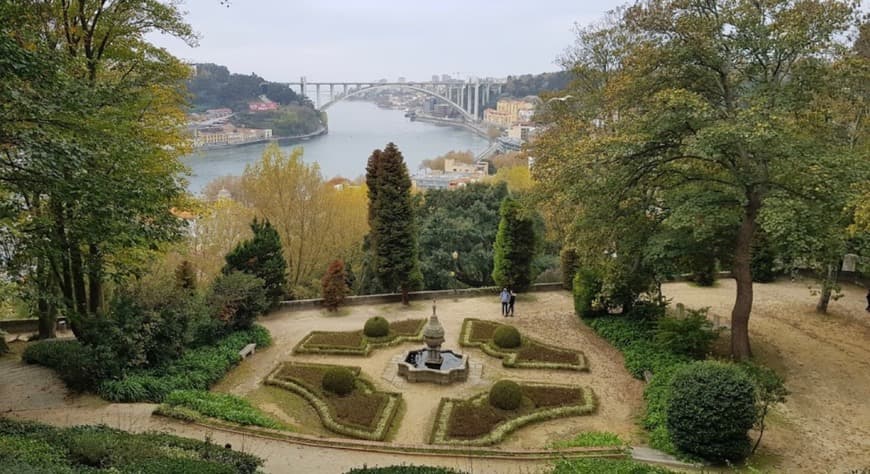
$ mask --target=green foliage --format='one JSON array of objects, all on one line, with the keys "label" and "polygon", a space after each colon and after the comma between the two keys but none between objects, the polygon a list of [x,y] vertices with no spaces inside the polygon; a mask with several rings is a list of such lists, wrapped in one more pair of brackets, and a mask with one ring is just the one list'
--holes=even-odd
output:
[{"label": "green foliage", "polygon": [[575,276],[580,267],[579,258],[575,249],[569,248],[563,248],[560,254],[560,259],[561,281],[564,289],[573,290]]},{"label": "green foliage", "polygon": [[238,114],[229,119],[236,125],[247,128],[272,128],[273,137],[289,137],[314,133],[323,128],[326,124],[323,116],[310,106],[286,105],[276,110]]},{"label": "green foliage", "polygon": [[321,281],[323,304],[329,311],[337,311],[338,307],[343,304],[345,298],[350,292],[347,281],[348,279],[344,264],[342,260],[334,260],[329,266]]},{"label": "green foliage", "polygon": [[213,346],[207,346],[189,350],[180,358],[164,365],[149,369],[138,370],[123,378],[116,380],[103,380],[99,383],[98,392],[103,399],[119,402],[140,402],[144,401],[161,402],[173,390],[205,390],[218,381],[236,364],[240,361],[239,351],[252,341],[259,347],[268,347],[272,342],[267,330],[257,325],[248,330],[233,333],[220,340]]},{"label": "green foliage", "polygon": [[245,399],[228,394],[211,392],[200,390],[177,390],[172,392],[164,399],[164,403],[172,407],[180,406],[191,409],[203,415],[243,425],[251,425],[269,428],[279,428],[280,424],[254,407]]},{"label": "green foliage", "polygon": [[472,183],[467,186],[453,190],[429,190],[415,198],[415,209],[420,223],[419,228],[420,262],[425,289],[433,290],[453,288],[457,285],[473,287],[493,286],[492,274],[493,266],[493,247],[499,223],[499,208],[508,191],[505,184]]},{"label": "green foliage", "polygon": [[508,325],[501,325],[494,331],[492,339],[496,346],[505,349],[511,349],[519,347],[522,343],[522,339],[519,331],[516,327]]},{"label": "green foliage", "polygon": [[777,273],[775,269],[776,261],[776,254],[772,244],[766,232],[759,232],[757,237],[752,246],[752,257],[750,266],[754,282],[767,283],[772,282],[777,278]]},{"label": "green foliage", "polygon": [[0,330],[0,355],[2,355],[10,351],[7,343],[5,339],[6,334],[4,331]]},{"label": "green foliage", "polygon": [[188,260],[183,260],[176,269],[175,274],[175,283],[178,288],[192,291],[196,289],[196,272],[192,263]]},{"label": "green foliage", "polygon": [[259,96],[265,94],[269,99],[282,105],[299,104],[303,103],[303,98],[294,92],[290,87],[285,84],[269,82],[255,74],[247,75],[232,73],[224,66],[209,63],[195,64],[196,72],[187,82],[188,89],[191,94],[191,104],[195,110],[200,111],[213,108],[230,108],[236,111],[247,110],[249,102],[257,100]]},{"label": "green foliage", "polygon": [[365,336],[373,338],[378,338],[387,336],[389,333],[389,322],[384,318],[380,316],[375,316],[367,320],[364,326],[363,332]]},{"label": "green foliage", "polygon": [[523,396],[521,387],[515,382],[508,380],[502,380],[495,383],[491,388],[488,397],[489,404],[494,407],[505,410],[515,410],[521,406]]},{"label": "green foliage", "polygon": [[718,337],[718,330],[713,329],[713,324],[707,317],[707,308],[697,310],[689,310],[684,317],[666,317],[659,320],[655,335],[655,343],[671,353],[683,355],[698,359],[704,358],[709,351],[711,343]]},{"label": "green foliage", "polygon": [[750,442],[747,432],[754,424],[757,418],[755,402],[756,395],[753,383],[737,365],[716,362],[697,362],[678,369],[671,380],[669,397],[667,405],[667,427],[675,446],[685,452],[715,463],[740,463],[750,452]]},{"label": "green foliage", "polygon": [[602,281],[598,274],[593,270],[589,268],[582,268],[577,270],[573,277],[572,290],[575,312],[579,316],[584,317],[593,316],[601,311],[600,307],[596,299],[599,298],[602,288]]},{"label": "green foliage", "polygon": [[739,366],[753,382],[755,387],[755,394],[756,420],[754,428],[758,433],[758,437],[752,448],[753,454],[759,446],[765,430],[765,419],[770,410],[774,405],[786,402],[787,397],[790,393],[786,387],[784,378],[772,369],[756,364],[749,362],[745,362]]},{"label": "green foliage", "polygon": [[365,466],[361,468],[354,468],[344,474],[464,474],[462,471],[441,467],[406,465],[396,465],[398,466],[377,467],[369,468]]},{"label": "green foliage", "polygon": [[663,467],[650,465],[630,460],[614,459],[574,459],[572,460],[561,460],[557,462],[554,469],[550,474],[674,474],[674,472]]},{"label": "green foliage", "polygon": [[261,279],[249,274],[234,271],[227,274],[218,275],[213,282],[206,300],[214,318],[222,321],[228,330],[243,329],[250,328],[258,316],[264,313],[269,307],[268,295]]},{"label": "green foliage", "polygon": [[351,393],[354,389],[356,378],[352,371],[344,367],[332,367],[325,371],[322,381],[322,388],[326,391],[341,396]]},{"label": "green foliage", "polygon": [[538,238],[533,217],[529,215],[527,210],[522,209],[517,201],[510,197],[506,197],[502,202],[499,213],[500,219],[498,230],[494,246],[492,277],[497,286],[510,288],[515,291],[525,291],[535,280],[532,264],[538,250]]},{"label": "green foliage", "polygon": [[253,235],[251,239],[241,242],[230,252],[225,256],[226,264],[222,271],[226,276],[235,271],[246,273],[261,279],[271,306],[274,307],[281,299],[285,293],[287,265],[283,255],[282,244],[278,233],[267,220],[260,222],[255,218],[251,225]]},{"label": "green foliage", "polygon": [[37,423],[11,420],[0,418],[0,472],[62,474],[105,472],[116,472],[126,474],[163,474],[179,472],[194,474],[254,474],[264,461],[252,455],[236,452],[210,443],[163,434],[133,434],[101,426],[79,426],[71,428],[57,428]]},{"label": "green foliage", "polygon": [[556,441],[550,444],[550,448],[561,449],[576,447],[597,447],[622,446],[627,444],[620,439],[618,435],[608,432],[591,431],[589,432],[583,432],[571,439]]},{"label": "green foliage", "polygon": [[389,292],[400,290],[403,294],[403,303],[408,304],[407,292],[420,286],[422,278],[419,267],[419,254],[416,222],[410,194],[411,181],[402,155],[394,143],[388,143],[384,150],[375,150],[368,160],[366,171],[366,182],[368,187],[369,207],[369,250],[368,263],[370,271],[380,287]]}]

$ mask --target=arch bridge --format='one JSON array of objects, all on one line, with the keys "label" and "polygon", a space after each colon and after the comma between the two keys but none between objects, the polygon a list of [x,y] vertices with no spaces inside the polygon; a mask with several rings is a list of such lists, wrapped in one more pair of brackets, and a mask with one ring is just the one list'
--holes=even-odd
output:
[{"label": "arch bridge", "polygon": [[[300,94],[313,99],[315,107],[320,110],[326,110],[337,102],[375,90],[389,88],[400,88],[420,92],[440,100],[459,112],[466,121],[478,122],[482,119],[483,105],[488,104],[491,94],[500,94],[505,81],[493,80],[482,80],[431,82],[308,82],[304,77],[298,82],[288,83],[290,87],[295,87]],[[310,94],[312,87],[315,94]]]}]

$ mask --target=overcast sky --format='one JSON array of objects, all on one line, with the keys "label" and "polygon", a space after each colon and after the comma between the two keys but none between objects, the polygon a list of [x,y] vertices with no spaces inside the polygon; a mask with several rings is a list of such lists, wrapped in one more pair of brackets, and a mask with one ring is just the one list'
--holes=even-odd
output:
[{"label": "overcast sky", "polygon": [[433,74],[492,77],[559,70],[554,60],[573,42],[572,26],[576,22],[584,24],[600,19],[605,12],[623,3],[617,0],[433,0],[232,0],[229,8],[220,5],[219,0],[187,0],[181,7],[188,12],[187,18],[201,37],[199,47],[191,48],[176,40],[154,35],[151,40],[190,62],[211,62],[221,64],[238,73],[256,73],[268,80],[280,82],[297,81],[303,74],[310,81],[357,81],[404,77],[410,80],[429,80]]}]

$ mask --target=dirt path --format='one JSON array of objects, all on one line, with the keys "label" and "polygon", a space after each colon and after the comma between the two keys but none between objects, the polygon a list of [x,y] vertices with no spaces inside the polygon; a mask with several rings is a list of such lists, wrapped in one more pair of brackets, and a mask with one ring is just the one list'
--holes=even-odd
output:
[{"label": "dirt path", "polygon": [[[865,290],[854,286],[844,287],[844,298],[830,304],[829,315],[820,315],[814,312],[816,298],[810,294],[807,282],[779,282],[772,284],[756,284],[750,330],[753,351],[757,358],[785,375],[791,395],[788,401],[771,416],[771,425],[762,442],[761,455],[764,464],[772,464],[778,472],[847,472],[851,469],[870,468],[870,314],[865,311]],[[713,288],[701,288],[679,283],[665,285],[664,292],[674,303],[681,302],[690,307],[710,306],[712,316],[727,326],[735,289],[733,280],[722,280]]]}]

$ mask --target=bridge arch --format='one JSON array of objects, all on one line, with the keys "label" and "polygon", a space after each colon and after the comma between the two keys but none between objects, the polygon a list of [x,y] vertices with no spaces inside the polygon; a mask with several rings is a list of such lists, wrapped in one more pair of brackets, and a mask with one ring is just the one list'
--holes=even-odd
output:
[{"label": "bridge arch", "polygon": [[341,101],[351,97],[356,96],[368,91],[385,88],[402,88],[417,91],[439,99],[447,103],[454,109],[460,112],[464,118],[472,122],[478,121],[473,115],[463,109],[459,104],[436,92],[411,84],[398,84],[392,83],[390,84],[375,84],[360,88],[352,92],[331,99],[321,106],[319,110],[324,111],[333,105]]}]

